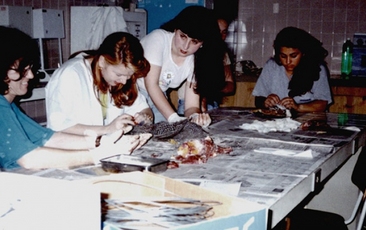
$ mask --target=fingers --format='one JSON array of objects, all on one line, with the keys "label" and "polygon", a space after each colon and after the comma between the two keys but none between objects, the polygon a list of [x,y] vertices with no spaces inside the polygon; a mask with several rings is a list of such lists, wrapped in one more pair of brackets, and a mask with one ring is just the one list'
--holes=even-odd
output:
[{"label": "fingers", "polygon": [[133,150],[135,150],[138,146],[140,142],[139,137],[139,135],[123,135],[123,137],[116,143],[117,151],[118,151],[122,154],[131,154]]},{"label": "fingers", "polygon": [[206,113],[195,113],[190,116],[190,121],[195,123],[201,126],[205,127],[209,126],[210,122],[211,124],[211,119],[209,115]]},{"label": "fingers", "polygon": [[295,109],[297,108],[297,104],[296,103],[293,99],[294,98],[287,97],[283,99],[282,99],[280,103],[282,105],[287,109],[293,109],[291,108]]},{"label": "fingers", "polygon": [[279,99],[278,95],[274,94],[271,94],[266,98],[265,103],[265,107],[272,107],[279,103],[280,101],[280,97]]},{"label": "fingers", "polygon": [[153,118],[149,115],[145,113],[136,113],[134,117],[134,121],[135,125],[151,124],[153,120]]},{"label": "fingers", "polygon": [[143,146],[143,145],[147,143],[147,142],[152,136],[152,134],[150,133],[142,133],[144,134],[140,134],[139,137],[139,142],[138,146],[133,150],[136,150]]}]

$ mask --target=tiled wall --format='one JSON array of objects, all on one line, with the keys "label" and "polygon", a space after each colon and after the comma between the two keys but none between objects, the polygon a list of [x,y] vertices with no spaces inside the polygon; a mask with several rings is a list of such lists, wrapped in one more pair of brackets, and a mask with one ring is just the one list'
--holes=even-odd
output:
[{"label": "tiled wall", "polygon": [[[328,65],[332,74],[339,74],[340,70],[340,61],[342,44],[348,37],[352,38],[354,33],[359,32],[366,32],[366,0],[239,0],[239,11],[238,15],[237,28],[239,32],[236,36],[232,36],[230,41],[235,41],[235,51],[238,61],[243,60],[251,60],[259,66],[263,66],[266,61],[273,53],[272,44],[275,37],[278,31],[287,26],[295,26],[306,30],[323,42],[324,46],[329,52],[327,59]],[[100,4],[104,4],[115,5],[116,0],[0,0],[0,5],[32,6],[35,8],[41,8],[60,9],[64,11],[65,29],[66,36],[62,41],[62,46],[63,58],[65,61],[70,54],[70,6],[94,6]],[[59,62],[58,55],[58,45],[57,40],[45,40],[45,50],[47,50],[45,66],[49,68],[55,68]],[[44,105],[42,101],[37,101],[33,103],[27,102],[23,106],[33,113]],[[274,13],[274,5],[278,5],[278,13]],[[35,109],[29,108],[35,105]]]},{"label": "tiled wall", "polygon": [[[366,33],[366,0],[239,0],[238,30],[242,32],[235,36],[239,43],[236,50],[237,60],[253,60],[258,66],[262,66],[273,53],[272,43],[277,33],[283,28],[287,26],[295,26],[303,29],[309,32],[321,41],[329,53],[327,58],[328,66],[332,74],[340,74],[341,53],[343,42],[348,38],[353,38],[353,34],[357,32],[362,32]],[[274,13],[274,4],[278,4],[278,13]]]},{"label": "tiled wall", "polygon": [[[242,31],[235,39],[239,44],[236,50],[237,60],[253,60],[258,66],[262,66],[265,62],[272,54],[272,46],[273,40],[278,31],[284,27],[289,26],[294,26],[302,28],[309,32],[322,41],[325,47],[330,52],[327,60],[331,73],[335,74],[339,73],[341,47],[346,38],[351,38],[355,32],[366,32],[366,0],[239,0],[239,14],[238,18],[239,30]],[[0,4],[5,5],[17,5],[32,6],[36,8],[45,8],[60,9],[64,11],[66,38],[62,40],[62,46],[64,61],[70,54],[70,27],[69,12],[70,6],[86,6],[104,4],[114,5],[121,0],[8,0],[0,0]],[[58,51],[57,40],[45,41],[46,50],[48,50],[46,66],[53,68],[57,66],[58,61]],[[278,4],[279,13],[273,13],[274,4]]]}]

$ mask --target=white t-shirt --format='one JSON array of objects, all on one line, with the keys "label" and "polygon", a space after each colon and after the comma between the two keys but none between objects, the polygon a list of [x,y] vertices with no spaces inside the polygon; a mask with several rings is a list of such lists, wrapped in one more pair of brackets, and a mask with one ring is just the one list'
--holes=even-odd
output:
[{"label": "white t-shirt", "polygon": [[115,106],[108,95],[108,108],[106,114],[106,119],[103,121],[102,107],[94,91],[94,87],[90,63],[83,58],[84,54],[80,54],[74,58],[66,62],[52,74],[52,76],[45,89],[46,97],[47,127],[57,131],[63,130],[77,124],[92,125],[106,125],[113,121],[115,118],[122,114],[129,114],[133,116],[136,113],[148,107],[145,97],[139,93],[134,103],[130,106],[123,106],[121,109]]},{"label": "white t-shirt", "polygon": [[[174,33],[170,32],[160,29],[156,29],[144,37],[141,41],[141,43],[144,49],[144,56],[152,65],[161,66],[161,72],[159,78],[159,85],[162,91],[165,92],[170,88],[177,88],[186,79],[191,82],[193,81],[194,55],[187,56],[183,65],[179,66],[175,64],[172,58],[171,51],[172,42]],[[142,89],[146,90],[143,78],[137,79],[138,86]]]}]

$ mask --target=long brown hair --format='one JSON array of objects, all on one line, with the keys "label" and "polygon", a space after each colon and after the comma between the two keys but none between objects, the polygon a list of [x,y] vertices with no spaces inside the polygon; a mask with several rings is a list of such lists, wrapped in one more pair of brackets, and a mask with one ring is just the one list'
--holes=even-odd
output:
[{"label": "long brown hair", "polygon": [[[113,100],[115,105],[120,108],[123,106],[129,106],[133,104],[138,94],[138,90],[136,84],[136,79],[142,77],[146,76],[150,69],[150,65],[146,58],[145,60],[143,49],[138,39],[129,33],[123,32],[116,32],[107,36],[97,50],[81,51],[87,54],[86,58],[92,58],[91,68],[92,68],[93,81],[95,88],[95,92],[98,99],[101,93],[105,94],[109,91]],[[121,84],[112,87],[102,78],[101,70],[98,66],[98,60],[102,55],[109,64],[114,65],[122,64],[134,70],[134,73],[125,85]],[[79,52],[72,55],[70,58],[75,57]]]}]

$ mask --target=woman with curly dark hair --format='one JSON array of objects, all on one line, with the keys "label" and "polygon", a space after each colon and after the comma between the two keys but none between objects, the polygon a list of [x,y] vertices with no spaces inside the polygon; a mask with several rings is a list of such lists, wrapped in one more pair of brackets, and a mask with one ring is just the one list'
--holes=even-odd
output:
[{"label": "woman with curly dark hair", "polygon": [[145,59],[143,49],[138,39],[129,33],[121,32],[116,32],[107,36],[97,50],[82,51],[72,55],[64,64],[53,73],[51,78],[46,87],[46,98],[47,126],[57,131],[61,130],[69,132],[82,134],[87,130],[93,130],[98,136],[114,132],[122,129],[128,125],[133,125],[137,123],[152,123],[152,112],[147,103],[143,95],[139,94],[136,83],[137,79],[145,76],[151,68],[149,62]]},{"label": "woman with curly dark hair", "polygon": [[332,97],[328,81],[329,75],[329,71],[326,65],[325,58],[328,54],[327,50],[323,48],[322,43],[317,39],[304,30],[294,27],[286,27],[278,33],[274,42],[274,47],[275,53],[274,57],[267,61],[252,93],[255,98],[255,105],[259,108],[267,108],[282,104],[287,109],[294,110],[298,112],[314,112],[325,111],[332,102]]}]

